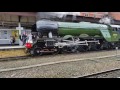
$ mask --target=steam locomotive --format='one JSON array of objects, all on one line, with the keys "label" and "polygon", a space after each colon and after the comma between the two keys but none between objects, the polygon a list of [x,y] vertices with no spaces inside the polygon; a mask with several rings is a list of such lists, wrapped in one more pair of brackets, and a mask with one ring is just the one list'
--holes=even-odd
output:
[{"label": "steam locomotive", "polygon": [[29,42],[27,42],[25,46],[26,46],[26,51],[31,55],[41,55],[45,53],[51,53],[55,54],[62,53],[68,53],[83,52],[93,50],[97,51],[98,50],[109,49],[113,49],[116,47],[120,48],[120,30],[118,27],[110,25],[100,24],[93,23],[87,22],[81,22],[77,23],[69,22],[62,22],[47,20],[40,20],[36,22],[36,29],[31,31],[35,33],[34,36],[33,43]]}]

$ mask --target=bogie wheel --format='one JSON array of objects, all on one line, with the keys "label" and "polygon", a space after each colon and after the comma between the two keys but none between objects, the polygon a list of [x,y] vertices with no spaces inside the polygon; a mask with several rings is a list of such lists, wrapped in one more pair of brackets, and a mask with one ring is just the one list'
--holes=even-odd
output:
[{"label": "bogie wheel", "polygon": [[36,55],[40,55],[41,57],[42,53],[43,52],[39,52],[43,49],[41,48],[34,48],[34,54]]},{"label": "bogie wheel", "polygon": [[34,56],[41,55],[42,55],[42,52],[39,52],[43,49],[39,48],[35,48],[30,50],[30,55]]}]

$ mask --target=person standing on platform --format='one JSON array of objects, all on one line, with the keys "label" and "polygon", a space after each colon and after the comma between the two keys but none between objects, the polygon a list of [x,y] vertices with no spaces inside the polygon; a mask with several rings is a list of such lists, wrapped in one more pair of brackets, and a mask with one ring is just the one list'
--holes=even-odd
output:
[{"label": "person standing on platform", "polygon": [[14,35],[13,38],[13,45],[14,45],[16,41]]},{"label": "person standing on platform", "polygon": [[11,36],[10,37],[10,44],[13,45],[15,44],[15,37]]},{"label": "person standing on platform", "polygon": [[29,33],[27,37],[27,42],[29,43],[33,43],[33,37],[31,33]]},{"label": "person standing on platform", "polygon": [[[23,45],[25,45],[27,38],[27,36],[25,32],[22,36],[23,37],[19,39],[23,42]],[[21,37],[21,36],[20,35],[20,37]]]},{"label": "person standing on platform", "polygon": [[10,37],[10,45],[12,45],[13,41],[13,39],[11,35]]}]

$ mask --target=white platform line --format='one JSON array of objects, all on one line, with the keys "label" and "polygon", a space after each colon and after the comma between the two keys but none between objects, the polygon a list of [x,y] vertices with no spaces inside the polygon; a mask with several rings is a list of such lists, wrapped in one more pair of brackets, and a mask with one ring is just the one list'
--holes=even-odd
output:
[{"label": "white platform line", "polygon": [[15,46],[11,47],[0,47],[0,49],[16,49],[25,48],[25,46]]}]

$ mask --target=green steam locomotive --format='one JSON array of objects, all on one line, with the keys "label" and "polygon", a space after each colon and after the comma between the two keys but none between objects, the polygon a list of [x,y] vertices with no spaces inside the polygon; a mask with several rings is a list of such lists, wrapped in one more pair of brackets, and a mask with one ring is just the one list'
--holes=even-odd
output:
[{"label": "green steam locomotive", "polygon": [[46,20],[41,20],[36,22],[36,30],[32,32],[36,32],[37,34],[32,36],[35,36],[32,43],[27,42],[26,45],[27,52],[28,52],[32,55],[41,55],[44,53],[62,53],[66,52],[68,53],[75,52],[79,52],[95,50],[111,49],[115,49],[115,47],[116,47],[120,48],[120,28],[116,26],[111,25],[99,24],[87,22],[74,23],[72,22],[61,22]]}]

